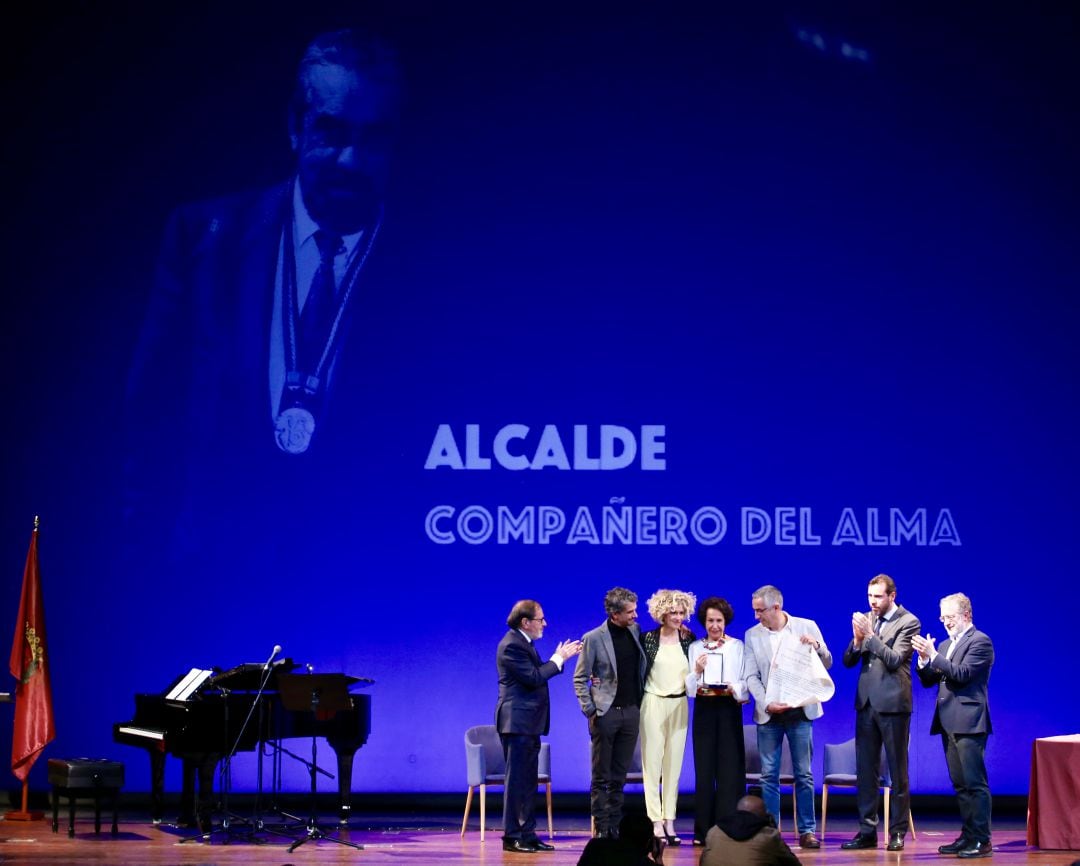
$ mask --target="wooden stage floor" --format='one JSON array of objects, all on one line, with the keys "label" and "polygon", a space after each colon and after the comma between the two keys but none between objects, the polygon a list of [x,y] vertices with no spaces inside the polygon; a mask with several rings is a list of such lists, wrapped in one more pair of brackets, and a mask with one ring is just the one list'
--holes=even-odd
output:
[{"label": "wooden stage floor", "polygon": [[[115,866],[162,866],[181,863],[214,866],[221,864],[337,864],[443,866],[450,864],[534,864],[538,866],[574,866],[588,838],[588,815],[563,813],[556,816],[555,851],[532,855],[503,853],[498,828],[490,817],[486,840],[481,844],[475,811],[466,837],[460,837],[460,813],[395,813],[382,819],[358,813],[340,837],[366,846],[361,851],[324,840],[306,842],[293,853],[287,852],[292,840],[306,836],[302,828],[292,837],[262,834],[263,844],[254,843],[247,834],[235,834],[226,845],[218,834],[208,843],[179,841],[192,833],[167,824],[153,825],[143,813],[121,813],[119,836],[111,837],[107,820],[101,836],[94,835],[93,810],[82,809],[77,813],[74,839],[66,835],[66,815],[62,810],[59,834],[51,831],[51,819],[34,822],[0,821],[0,864],[109,864]],[[948,863],[957,859],[938,855],[937,846],[954,840],[957,825],[954,816],[916,815],[918,840],[908,839],[905,851],[891,854],[883,849],[843,853],[838,846],[855,832],[855,819],[830,815],[827,838],[821,851],[795,851],[807,866],[855,866]],[[1080,858],[1080,851],[1043,851],[1026,846],[1023,818],[1007,817],[995,822],[994,855],[988,862],[997,866],[1066,866]],[[687,843],[665,851],[664,866],[696,866],[701,851]],[[337,824],[328,815],[322,827],[327,833],[338,833]],[[691,821],[680,820],[680,830],[689,831]],[[794,847],[792,834],[784,835]]]}]

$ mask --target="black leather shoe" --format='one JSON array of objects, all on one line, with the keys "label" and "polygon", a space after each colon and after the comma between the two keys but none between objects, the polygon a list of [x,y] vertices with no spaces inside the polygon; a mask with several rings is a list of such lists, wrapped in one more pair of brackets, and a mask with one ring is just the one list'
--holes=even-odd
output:
[{"label": "black leather shoe", "polygon": [[973,843],[957,852],[957,857],[963,859],[969,859],[987,857],[992,856],[993,850],[990,841],[978,843]]},{"label": "black leather shoe", "polygon": [[878,843],[876,834],[866,834],[860,833],[848,841],[841,844],[841,850],[856,850],[876,848]]},{"label": "black leather shoe", "polygon": [[892,833],[887,846],[887,851],[900,851],[904,849],[905,845],[904,838],[904,834],[898,833]]},{"label": "black leather shoe", "polygon": [[517,839],[512,840],[504,840],[502,844],[503,851],[519,853],[538,853],[540,849],[530,844]]},{"label": "black leather shoe", "polygon": [[541,851],[550,851],[555,850],[555,846],[544,842],[538,839],[530,840],[529,844]]},{"label": "black leather shoe", "polygon": [[962,850],[971,846],[972,842],[963,836],[959,836],[954,842],[945,845],[939,846],[938,850],[939,854],[952,855],[958,854]]}]

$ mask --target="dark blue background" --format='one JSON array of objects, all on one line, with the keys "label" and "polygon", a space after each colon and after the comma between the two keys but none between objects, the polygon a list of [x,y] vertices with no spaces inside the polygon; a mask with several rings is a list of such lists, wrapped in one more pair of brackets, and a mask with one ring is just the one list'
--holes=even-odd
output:
[{"label": "dark blue background", "polygon": [[[42,514],[41,547],[58,736],[48,753],[117,755],[110,726],[131,716],[133,693],[160,690],[187,668],[262,661],[276,642],[295,660],[374,679],[372,740],[361,751],[353,787],[373,791],[451,791],[462,787],[461,731],[493,718],[496,646],[508,608],[519,596],[540,598],[550,621],[548,648],[600,622],[602,592],[619,583],[646,597],[662,585],[731,598],[737,636],[751,624],[749,592],[767,581],[782,587],[791,613],[815,618],[839,658],[870,575],[892,573],[906,605],[939,637],[938,597],[965,590],[996,645],[990,771],[995,792],[1025,793],[1031,737],[1074,731],[1077,703],[1066,682],[1074,642],[1068,622],[1075,507],[1077,215],[1076,16],[1049,3],[994,12],[977,5],[758,4],[753,10],[709,4],[516,7],[430,4],[55,5],[32,14],[6,58],[4,391],[3,606],[12,627],[32,515]],[[395,276],[378,297],[364,298],[363,348],[374,372],[350,405],[364,423],[337,482],[295,506],[318,514],[282,561],[266,541],[290,537],[290,522],[251,525],[242,507],[214,530],[225,541],[189,572],[169,558],[132,560],[120,512],[125,379],[146,302],[162,227],[175,205],[287,179],[291,166],[284,120],[293,71],[306,40],[323,29],[356,23],[376,25],[399,42],[411,91],[386,227]],[[435,505],[602,507],[614,496],[631,505],[718,506],[729,516],[729,534],[719,546],[435,545],[423,533],[424,514]],[[438,425],[558,425],[568,441],[573,424],[666,425],[666,471],[425,472],[423,463]],[[828,544],[841,508],[950,509],[962,545],[857,547]],[[554,764],[561,790],[587,789],[587,735],[567,675],[552,682]],[[822,546],[739,545],[738,508],[812,507]],[[915,793],[949,790],[939,743],[928,736],[933,700],[924,692],[913,716],[912,779]],[[836,664],[837,694],[816,726],[818,746],[851,737],[854,674]],[[128,752],[132,789],[149,786],[141,760]],[[290,786],[303,791],[307,776],[290,767]],[[844,57],[845,41],[868,59]]]}]

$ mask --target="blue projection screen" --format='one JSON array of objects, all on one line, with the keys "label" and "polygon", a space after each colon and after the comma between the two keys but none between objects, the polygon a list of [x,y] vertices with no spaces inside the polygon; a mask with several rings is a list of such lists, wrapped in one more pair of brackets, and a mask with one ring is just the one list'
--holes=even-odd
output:
[{"label": "blue projection screen", "polygon": [[[150,789],[144,759],[112,741],[112,724],[132,718],[135,693],[161,692],[184,671],[264,661],[276,643],[299,665],[371,678],[372,736],[356,757],[355,791],[444,792],[463,788],[462,731],[494,719],[495,648],[516,599],[538,598],[551,622],[541,652],[602,622],[604,591],[624,585],[645,599],[661,586],[729,599],[737,637],[753,624],[750,592],[775,583],[791,613],[816,620],[838,660],[873,574],[893,575],[900,600],[939,641],[938,598],[960,590],[972,597],[975,623],[996,642],[988,768],[995,793],[1025,794],[1032,738],[1076,731],[1077,701],[1067,684],[1074,638],[1063,622],[1076,516],[1077,162],[1075,12],[1038,5],[1003,11],[822,4],[571,6],[322,3],[210,7],[102,5],[35,14],[4,78],[9,110],[5,346],[8,423],[3,528],[6,621],[13,626],[32,515],[42,515],[40,543],[58,736],[46,754],[123,757],[132,791]],[[314,435],[301,455],[280,449],[275,428],[288,358],[282,215],[295,211],[296,147],[331,147],[342,131],[294,110],[294,76],[306,44],[317,34],[345,26],[378,30],[397,51],[393,129],[365,127],[350,146],[387,155],[382,217],[324,370]],[[589,739],[568,672],[552,681],[552,760],[560,791],[587,791]],[[934,693],[916,686],[910,773],[915,794],[951,791],[938,739],[929,735]],[[816,727],[818,782],[821,745],[853,737],[855,673],[835,664],[836,693]],[[234,767],[234,786],[250,791],[255,771],[249,754]],[[286,761],[286,788],[306,791],[305,768]]]}]

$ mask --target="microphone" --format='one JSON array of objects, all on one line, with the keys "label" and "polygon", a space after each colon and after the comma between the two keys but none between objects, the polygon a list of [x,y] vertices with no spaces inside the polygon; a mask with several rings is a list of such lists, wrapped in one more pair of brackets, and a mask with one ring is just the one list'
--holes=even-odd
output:
[{"label": "microphone", "polygon": [[281,645],[275,645],[271,654],[267,661],[264,665],[264,670],[268,670],[273,660],[278,654],[282,652],[282,648]]}]

